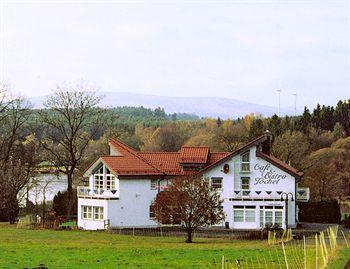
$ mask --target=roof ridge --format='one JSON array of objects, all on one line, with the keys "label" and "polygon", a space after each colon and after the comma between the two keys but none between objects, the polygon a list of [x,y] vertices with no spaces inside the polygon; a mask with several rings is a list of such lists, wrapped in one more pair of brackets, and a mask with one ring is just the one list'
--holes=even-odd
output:
[{"label": "roof ridge", "polygon": [[146,152],[140,151],[136,153],[139,154],[145,154],[143,153],[148,154],[180,154],[180,152],[171,152],[159,151],[149,152],[151,151]]},{"label": "roof ridge", "polygon": [[120,140],[118,139],[109,138],[109,142],[113,142],[118,144],[118,145],[122,147],[126,150],[130,152],[137,152],[137,150],[129,146]]}]

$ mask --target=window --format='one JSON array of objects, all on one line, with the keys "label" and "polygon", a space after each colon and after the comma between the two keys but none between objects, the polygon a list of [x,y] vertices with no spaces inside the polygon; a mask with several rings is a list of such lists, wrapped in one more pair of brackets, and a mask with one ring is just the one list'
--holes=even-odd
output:
[{"label": "window", "polygon": [[214,190],[221,190],[222,188],[222,182],[223,178],[219,177],[212,177],[211,180],[211,188]]},{"label": "window", "polygon": [[279,225],[279,227],[282,227],[282,211],[275,211],[275,223]]},{"label": "window", "polygon": [[104,178],[103,164],[94,174],[94,189],[102,189],[103,187],[103,176]]},{"label": "window", "polygon": [[154,219],[155,218],[154,205],[153,204],[149,206],[149,217],[150,219]]},{"label": "window", "polygon": [[83,206],[81,207],[82,209],[82,219],[92,219],[92,206]]},{"label": "window", "polygon": [[272,225],[276,224],[280,227],[282,227],[283,223],[283,206],[261,206],[260,209],[260,227],[263,228],[267,226],[268,225]]},{"label": "window", "polygon": [[241,155],[241,172],[249,172],[250,170],[250,153],[249,151]]},{"label": "window", "polygon": [[107,174],[106,177],[106,189],[109,190],[115,190],[116,186],[115,185],[115,177],[113,175],[109,174]]},{"label": "window", "polygon": [[256,207],[254,206],[234,206],[234,222],[255,222],[255,211]]},{"label": "window", "polygon": [[99,175],[95,174],[94,177],[94,188],[97,189],[102,189],[103,187],[103,175]]},{"label": "window", "polygon": [[94,220],[103,220],[104,218],[104,208],[102,207],[94,207]]},{"label": "window", "polygon": [[244,207],[240,207],[236,206],[235,208],[234,206],[234,222],[244,222]]},{"label": "window", "polygon": [[158,184],[158,183],[157,179],[151,179],[151,184],[150,182],[151,186],[151,190],[157,190]]},{"label": "window", "polygon": [[249,191],[250,189],[250,178],[248,177],[242,177],[241,180],[241,190],[243,191],[242,194],[243,196],[247,196],[251,193]]},{"label": "window", "polygon": [[255,206],[246,206],[245,209],[245,222],[255,222]]}]

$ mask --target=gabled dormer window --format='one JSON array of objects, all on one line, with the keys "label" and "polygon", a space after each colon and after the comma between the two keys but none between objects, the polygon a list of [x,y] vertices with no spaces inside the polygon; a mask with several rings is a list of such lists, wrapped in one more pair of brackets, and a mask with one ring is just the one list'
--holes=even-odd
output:
[{"label": "gabled dormer window", "polygon": [[106,166],[106,189],[109,190],[115,190],[116,188],[116,182],[115,177]]},{"label": "gabled dormer window", "polygon": [[96,171],[94,174],[94,189],[102,189],[103,187],[103,180],[104,174],[103,169],[103,165],[101,165],[101,167],[97,170]]},{"label": "gabled dormer window", "polygon": [[241,155],[241,172],[250,172],[250,153],[249,151]]}]

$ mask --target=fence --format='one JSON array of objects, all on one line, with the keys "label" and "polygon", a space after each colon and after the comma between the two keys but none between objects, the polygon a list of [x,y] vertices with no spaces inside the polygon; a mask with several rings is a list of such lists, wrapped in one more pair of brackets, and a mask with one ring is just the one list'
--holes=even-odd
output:
[{"label": "fence", "polygon": [[42,219],[34,215],[27,215],[24,217],[19,218],[19,220],[17,224],[17,228],[28,229],[37,229],[41,228],[48,229],[58,229],[67,221],[63,218],[47,219],[42,220]]},{"label": "fence", "polygon": [[[226,238],[240,240],[260,240],[267,239],[269,233],[265,230],[256,231],[248,230],[235,230],[215,228],[202,228],[197,230],[193,233],[193,237],[210,238]],[[109,232],[123,235],[142,236],[165,237],[186,237],[187,234],[185,228],[180,227],[159,226],[161,227],[146,227],[142,228],[128,227],[114,227],[109,229]]]},{"label": "fence", "polygon": [[284,268],[289,269],[324,269],[332,260],[339,249],[349,247],[350,243],[350,234],[346,234],[342,231],[339,231],[338,226],[334,226],[312,236],[308,237],[303,236],[301,240],[280,241],[276,240],[276,245],[267,250],[268,256],[265,251],[261,256],[257,255],[254,259],[248,259],[244,257],[236,257],[234,258],[222,257],[221,261],[211,265],[210,268],[233,269],[273,269],[277,268],[280,269]]}]

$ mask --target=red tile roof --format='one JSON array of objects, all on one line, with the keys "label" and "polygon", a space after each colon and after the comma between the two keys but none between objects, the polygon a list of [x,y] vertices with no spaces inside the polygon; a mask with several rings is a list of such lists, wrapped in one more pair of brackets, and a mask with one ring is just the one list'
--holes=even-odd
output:
[{"label": "red tile roof", "polygon": [[[133,149],[118,140],[109,139],[109,145],[119,154],[108,156],[99,157],[113,172],[120,176],[178,176],[197,173],[199,168],[201,173],[218,164],[223,162],[236,154],[239,154],[248,149],[248,148],[265,140],[267,136],[261,136],[234,152],[210,152],[209,147],[182,147],[180,151],[176,152],[140,152]],[[263,158],[279,167],[285,171],[297,177],[301,177],[302,173],[286,164],[273,156],[257,151],[257,156]],[[99,161],[97,159],[86,171],[93,169],[94,165]],[[198,169],[186,169],[189,165]]]},{"label": "red tile roof", "polygon": [[188,163],[195,164],[193,163],[199,164],[203,164],[207,163],[209,152],[209,147],[182,147],[180,151],[180,162],[183,163]]}]

